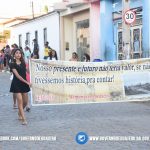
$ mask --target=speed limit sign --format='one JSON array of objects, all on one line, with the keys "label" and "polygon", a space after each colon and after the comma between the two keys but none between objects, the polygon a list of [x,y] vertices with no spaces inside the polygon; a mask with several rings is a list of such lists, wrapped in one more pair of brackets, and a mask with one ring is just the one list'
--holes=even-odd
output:
[{"label": "speed limit sign", "polygon": [[134,23],[136,19],[136,15],[134,11],[130,10],[127,10],[124,14],[124,19],[126,24],[133,24]]}]

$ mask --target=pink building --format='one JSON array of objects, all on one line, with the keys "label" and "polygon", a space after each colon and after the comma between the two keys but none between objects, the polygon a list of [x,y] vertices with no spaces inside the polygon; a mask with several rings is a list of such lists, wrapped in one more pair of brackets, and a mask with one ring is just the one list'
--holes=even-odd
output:
[{"label": "pink building", "polygon": [[99,28],[100,30],[100,1],[98,0],[64,0],[64,2],[59,3],[55,3],[54,8],[54,10],[60,12],[60,32],[61,58],[63,60],[68,60],[71,58],[72,52],[77,52],[80,61],[83,61],[83,54],[86,53],[90,55],[91,61],[95,59],[100,57],[100,44],[99,46],[100,33]]}]

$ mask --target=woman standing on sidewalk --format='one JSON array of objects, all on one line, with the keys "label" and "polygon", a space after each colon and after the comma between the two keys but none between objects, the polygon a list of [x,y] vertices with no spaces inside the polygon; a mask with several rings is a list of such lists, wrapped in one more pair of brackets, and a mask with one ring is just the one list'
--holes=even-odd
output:
[{"label": "woman standing on sidewalk", "polygon": [[4,67],[4,51],[2,49],[0,52],[0,72],[3,71]]},{"label": "woman standing on sidewalk", "polygon": [[27,92],[31,91],[30,90],[29,86],[31,85],[28,81],[27,83],[26,76],[26,66],[24,61],[22,51],[21,53],[20,49],[15,49],[13,56],[14,56],[14,60],[12,64],[10,66],[14,76],[11,84],[10,91],[11,92],[16,94],[17,101],[18,105],[19,113],[18,111],[19,119],[20,120],[21,120],[23,125],[26,125],[27,123],[24,113],[24,109],[26,106],[28,102],[28,96]]}]

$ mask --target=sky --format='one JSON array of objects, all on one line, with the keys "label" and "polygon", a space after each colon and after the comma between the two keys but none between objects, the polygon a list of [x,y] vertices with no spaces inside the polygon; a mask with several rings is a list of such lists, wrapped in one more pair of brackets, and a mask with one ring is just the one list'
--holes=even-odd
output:
[{"label": "sky", "polygon": [[4,0],[0,0],[0,19],[5,18],[19,17],[20,16],[28,15],[32,14],[32,9],[31,5],[32,1],[33,1],[34,5],[34,9],[35,13],[37,11],[39,11],[37,12],[42,11],[43,5],[44,7],[47,3],[49,6],[56,2],[60,2],[63,0]]},{"label": "sky", "polygon": [[150,73],[149,72],[145,73],[147,72],[131,72],[129,73],[125,73],[123,77],[124,81],[124,83],[126,86],[135,85],[141,83],[142,84],[149,83],[150,75]]}]

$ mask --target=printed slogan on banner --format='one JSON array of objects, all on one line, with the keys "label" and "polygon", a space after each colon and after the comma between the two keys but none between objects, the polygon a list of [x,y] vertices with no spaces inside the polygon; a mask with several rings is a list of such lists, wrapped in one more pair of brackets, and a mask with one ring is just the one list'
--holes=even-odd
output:
[{"label": "printed slogan on banner", "polygon": [[60,61],[56,61],[38,60],[32,59],[30,63],[31,76],[32,88],[32,104],[34,105],[45,104],[43,105],[52,104],[60,104],[85,103],[98,102],[125,101],[129,99],[132,100],[136,97],[149,97],[150,91],[150,85],[149,81],[150,77],[149,75],[150,67],[150,59],[127,60],[125,61],[100,62],[76,62]]}]

